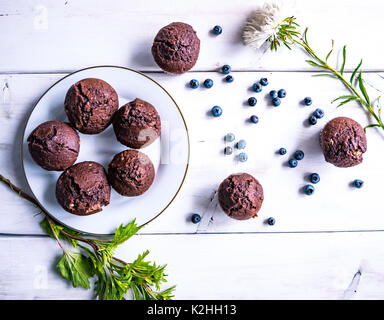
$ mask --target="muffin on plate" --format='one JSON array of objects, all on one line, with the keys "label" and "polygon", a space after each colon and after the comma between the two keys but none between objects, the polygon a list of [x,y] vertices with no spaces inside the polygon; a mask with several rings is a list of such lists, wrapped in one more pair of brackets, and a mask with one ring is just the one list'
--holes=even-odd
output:
[{"label": "muffin on plate", "polygon": [[113,120],[113,127],[118,141],[124,145],[135,149],[139,149],[149,145],[155,141],[160,136],[161,130],[161,121],[158,113],[153,105],[143,100],[136,98],[135,100],[128,103],[120,108],[116,113]]},{"label": "muffin on plate", "polygon": [[200,45],[200,41],[196,34],[195,30],[188,24],[180,22],[174,22],[160,29],[155,38],[152,47],[152,54],[156,63],[157,63],[160,68],[169,73],[180,74],[187,72],[195,65],[199,55]]},{"label": "muffin on plate", "polygon": [[80,145],[80,140],[77,133],[69,124],[59,121],[54,120],[52,121],[48,121],[41,124],[32,131],[27,140],[28,144],[28,148],[32,158],[38,165],[47,170],[52,171],[62,171],[74,164],[78,157]]},{"label": "muffin on plate", "polygon": [[146,192],[150,187],[154,181],[155,173],[154,167],[152,162],[147,155],[136,150],[125,150],[115,155],[108,168],[108,179],[114,189],[121,195],[131,197],[140,195]]},{"label": "muffin on plate", "polygon": [[320,134],[320,144],[326,161],[338,167],[351,167],[360,164],[363,160],[363,153],[365,153],[367,149],[367,139],[363,128],[358,122],[346,117],[337,117],[327,123]]},{"label": "muffin on plate", "polygon": [[220,185],[218,191],[218,199],[221,209],[230,217],[239,220],[246,220],[257,216],[257,214],[261,207],[264,199],[263,189],[260,183],[252,175],[245,173],[240,173],[238,174],[232,174],[225,179],[223,181]]},{"label": "muffin on plate", "polygon": [[88,78],[79,81],[70,87],[66,95],[64,105],[67,116],[72,125],[80,132],[86,134],[96,134],[101,132],[107,128],[110,124],[113,116],[118,108],[118,96],[115,90],[106,82],[100,79]]},{"label": "muffin on plate", "polygon": [[104,167],[97,162],[85,161],[71,166],[62,173],[57,181],[56,188],[56,198],[60,205],[67,211],[73,214],[83,216],[90,215],[102,211],[102,207],[108,205],[110,201],[110,196],[111,190]]}]

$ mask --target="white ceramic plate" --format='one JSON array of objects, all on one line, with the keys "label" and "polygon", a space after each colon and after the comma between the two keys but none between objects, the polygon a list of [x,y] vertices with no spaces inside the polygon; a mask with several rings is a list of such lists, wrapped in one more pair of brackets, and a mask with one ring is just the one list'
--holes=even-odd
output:
[{"label": "white ceramic plate", "polygon": [[[155,81],[143,74],[127,68],[111,66],[101,66],[84,69],[73,73],[60,80],[55,84],[42,96],[33,109],[27,122],[23,137],[22,152],[22,161],[27,181],[35,197],[41,205],[54,219],[71,228],[83,232],[97,234],[111,234],[121,223],[126,224],[134,218],[139,225],[145,224],[152,220],[162,213],[174,199],[182,185],[188,168],[189,152],[189,137],[184,119],[177,105],[170,95]],[[140,150],[150,157],[155,167],[156,175],[154,182],[148,191],[139,197],[123,197],[112,189],[110,204],[100,212],[89,216],[76,216],[65,211],[58,203],[55,196],[55,190],[56,182],[61,172],[46,171],[37,165],[32,159],[28,150],[27,139],[31,132],[40,124],[49,120],[68,121],[63,106],[66,93],[70,86],[79,80],[90,77],[102,79],[107,82],[115,89],[119,96],[119,107],[137,97],[149,102],[158,110],[162,123],[161,137],[150,145]],[[114,155],[128,148],[121,144],[116,139],[112,126],[110,126],[100,134],[92,135],[79,134],[81,142],[79,155],[76,163],[88,160],[95,161],[107,168]]]}]

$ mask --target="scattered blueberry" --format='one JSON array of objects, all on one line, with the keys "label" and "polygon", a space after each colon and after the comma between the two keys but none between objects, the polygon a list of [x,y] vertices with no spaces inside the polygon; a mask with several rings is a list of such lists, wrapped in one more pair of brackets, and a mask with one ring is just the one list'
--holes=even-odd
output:
[{"label": "scattered blueberry", "polygon": [[238,149],[244,149],[246,145],[246,141],[245,140],[241,140],[237,142],[236,147]]},{"label": "scattered blueberry", "polygon": [[273,90],[269,92],[269,96],[272,98],[276,98],[278,95],[277,91],[275,90]]},{"label": "scattered blueberry", "polygon": [[242,152],[238,155],[238,158],[241,163],[242,162],[246,162],[248,159],[248,155],[246,153]]},{"label": "scattered blueberry", "polygon": [[311,195],[313,194],[315,190],[314,186],[310,185],[306,185],[304,188],[304,191],[306,195]]},{"label": "scattered blueberry", "polygon": [[313,173],[310,175],[310,179],[311,183],[316,184],[320,181],[320,177],[319,174],[315,173]]},{"label": "scattered blueberry", "polygon": [[226,155],[230,155],[234,152],[233,151],[232,147],[227,146],[226,148],[225,146],[224,153]]},{"label": "scattered blueberry", "polygon": [[324,114],[324,111],[321,109],[317,108],[314,112],[314,114],[313,114],[316,118],[321,119],[319,118],[323,118]]},{"label": "scattered blueberry", "polygon": [[312,116],[311,116],[308,120],[311,125],[315,125],[317,123],[317,119],[314,115]]},{"label": "scattered blueberry", "polygon": [[308,106],[312,104],[312,98],[310,97],[305,97],[303,101],[306,106]]},{"label": "scattered blueberry", "polygon": [[300,161],[301,160],[304,158],[304,152],[301,150],[297,150],[296,152],[295,150],[294,157],[295,159]]},{"label": "scattered blueberry", "polygon": [[285,98],[286,96],[286,90],[282,89],[281,88],[278,92],[278,97],[281,98]]},{"label": "scattered blueberry", "polygon": [[276,221],[275,220],[273,217],[269,217],[267,220],[268,225],[274,225]]},{"label": "scattered blueberry", "polygon": [[267,86],[268,84],[268,79],[266,78],[261,78],[260,80],[260,84],[263,86]]},{"label": "scattered blueberry", "polygon": [[298,163],[299,162],[295,159],[290,159],[288,162],[288,164],[290,168],[293,168],[297,167]]},{"label": "scattered blueberry", "polygon": [[225,81],[229,83],[233,82],[234,81],[234,77],[232,75],[228,75],[225,77]]},{"label": "scattered blueberry", "polygon": [[280,148],[279,150],[279,154],[281,155],[285,155],[287,152],[288,151],[284,148]]},{"label": "scattered blueberry", "polygon": [[191,88],[195,89],[199,87],[199,84],[198,80],[192,79],[189,84]]},{"label": "scattered blueberry", "polygon": [[222,27],[218,25],[216,25],[212,30],[212,32],[216,35],[218,35],[222,33]]},{"label": "scattered blueberry", "polygon": [[277,98],[273,98],[272,101],[272,105],[276,107],[280,105],[281,103],[281,102],[280,98],[276,97]]},{"label": "scattered blueberry", "polygon": [[201,217],[200,215],[195,213],[195,214],[192,215],[191,219],[192,223],[196,224],[200,222],[201,221]]},{"label": "scattered blueberry", "polygon": [[250,106],[255,106],[257,102],[257,99],[254,97],[250,97],[248,100],[249,107]]},{"label": "scattered blueberry", "polygon": [[230,142],[234,141],[235,139],[235,135],[232,133],[228,133],[225,137],[225,141]]},{"label": "scattered blueberry", "polygon": [[221,69],[222,73],[227,74],[229,74],[231,71],[231,67],[228,65],[223,65],[223,67]]},{"label": "scattered blueberry", "polygon": [[222,108],[219,106],[214,106],[211,110],[211,112],[214,117],[218,117],[222,115]]},{"label": "scattered blueberry", "polygon": [[353,182],[353,186],[357,188],[362,188],[364,183],[363,181],[359,179],[355,179]]},{"label": "scattered blueberry", "polygon": [[206,79],[203,84],[204,84],[204,87],[207,88],[211,88],[213,85],[213,80],[211,79]]},{"label": "scattered blueberry", "polygon": [[257,83],[254,83],[252,87],[255,92],[260,92],[262,91],[262,87],[260,83],[256,82]]},{"label": "scattered blueberry", "polygon": [[252,123],[256,124],[259,122],[259,118],[255,115],[252,115],[250,118],[250,120]]}]

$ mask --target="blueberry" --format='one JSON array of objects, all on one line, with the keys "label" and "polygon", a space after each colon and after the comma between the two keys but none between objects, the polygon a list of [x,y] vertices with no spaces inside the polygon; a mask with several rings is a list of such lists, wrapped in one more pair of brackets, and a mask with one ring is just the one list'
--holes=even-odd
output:
[{"label": "blueberry", "polygon": [[206,79],[203,84],[204,84],[204,87],[207,88],[211,88],[213,85],[213,80],[211,79]]},{"label": "blueberry", "polygon": [[276,97],[272,99],[272,105],[276,107],[280,105],[281,103],[281,102],[280,98]]},{"label": "blueberry", "polygon": [[227,74],[229,74],[231,71],[231,67],[228,65],[223,65],[223,67],[221,69],[222,73]]},{"label": "blueberry", "polygon": [[235,139],[235,135],[232,133],[228,133],[225,137],[225,141],[230,142],[234,141]]},{"label": "blueberry", "polygon": [[199,84],[198,80],[192,79],[189,84],[191,88],[195,89],[199,87]]},{"label": "blueberry", "polygon": [[212,32],[216,35],[218,35],[222,33],[222,27],[218,25],[216,25],[212,30]]},{"label": "blueberry", "polygon": [[320,181],[320,177],[319,174],[315,173],[313,173],[310,175],[310,179],[311,183],[316,184]]},{"label": "blueberry", "polygon": [[196,224],[200,222],[201,221],[201,217],[200,215],[195,213],[195,214],[192,215],[191,218],[192,223]]},{"label": "blueberry", "polygon": [[241,163],[242,162],[246,162],[248,159],[248,155],[246,153],[242,152],[238,155],[238,158]]},{"label": "blueberry", "polygon": [[311,125],[313,125],[317,124],[317,119],[314,115],[312,116],[311,116],[308,120]]},{"label": "blueberry", "polygon": [[317,108],[314,112],[314,114],[313,114],[316,118],[321,119],[319,118],[323,118],[324,114],[324,111],[321,109]]},{"label": "blueberry", "polygon": [[308,106],[312,104],[312,98],[310,97],[305,97],[303,101],[306,106]]},{"label": "blueberry", "polygon": [[224,154],[226,155],[230,155],[234,152],[233,151],[232,147],[227,146],[227,147],[224,148]]},{"label": "blueberry", "polygon": [[266,78],[261,78],[260,80],[260,84],[263,86],[267,86],[268,84],[268,79]]},{"label": "blueberry", "polygon": [[244,149],[246,145],[246,141],[245,140],[241,140],[237,142],[236,147],[238,149]]},{"label": "blueberry", "polygon": [[252,123],[256,124],[259,122],[259,118],[255,115],[252,115],[250,118],[250,120]]},{"label": "blueberry", "polygon": [[273,217],[269,217],[267,220],[267,224],[270,225],[274,225],[276,221],[275,220]]},{"label": "blueberry", "polygon": [[276,98],[278,95],[276,90],[273,90],[269,92],[269,96],[272,98]]},{"label": "blueberry", "polygon": [[288,164],[290,168],[293,168],[297,167],[298,163],[299,162],[295,159],[290,159],[288,162]]},{"label": "blueberry", "polygon": [[222,108],[219,106],[214,106],[211,110],[211,112],[214,117],[218,117],[222,115]]},{"label": "blueberry", "polygon": [[294,153],[294,157],[295,159],[300,161],[301,160],[304,158],[304,152],[302,150],[298,150]]},{"label": "blueberry", "polygon": [[311,195],[313,194],[315,190],[314,186],[310,185],[306,185],[304,188],[304,191],[306,195]]},{"label": "blueberry", "polygon": [[225,81],[229,83],[233,82],[234,81],[234,77],[232,75],[228,75],[225,77]]},{"label": "blueberry", "polygon": [[256,92],[260,92],[262,91],[262,87],[261,84],[256,82],[256,83],[253,84],[252,89]]},{"label": "blueberry", "polygon": [[353,181],[353,186],[357,188],[362,188],[364,183],[362,180],[356,179]]},{"label": "blueberry", "polygon": [[282,89],[281,88],[278,92],[278,97],[281,98],[285,98],[286,96],[286,90]]},{"label": "blueberry", "polygon": [[255,106],[257,102],[257,99],[254,97],[250,97],[248,100],[249,107],[250,106]]},{"label": "blueberry", "polygon": [[279,154],[281,155],[285,155],[287,152],[288,151],[284,148],[280,148],[279,150]]}]

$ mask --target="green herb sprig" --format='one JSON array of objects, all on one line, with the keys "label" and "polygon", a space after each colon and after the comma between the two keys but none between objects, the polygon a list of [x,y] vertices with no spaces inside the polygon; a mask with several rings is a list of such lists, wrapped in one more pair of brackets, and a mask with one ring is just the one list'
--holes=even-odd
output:
[{"label": "green herb sprig", "polygon": [[[114,256],[116,248],[137,233],[141,227],[136,225],[135,220],[125,225],[121,225],[115,230],[115,234],[108,239],[92,238],[54,222],[35,199],[10,182],[10,181],[0,174],[0,180],[21,197],[27,200],[40,209],[45,216],[40,224],[49,236],[54,237],[64,253],[56,266],[63,277],[72,283],[73,287],[91,288],[91,279],[95,278],[94,291],[95,297],[101,300],[124,300],[128,292],[132,292],[133,299],[150,300],[170,300],[173,296],[175,285],[161,291],[159,286],[166,281],[165,265],[158,265],[144,260],[150,252],[146,251],[137,257],[135,261],[128,263]],[[71,251],[66,248],[62,241],[70,245],[78,251]]]},{"label": "green herb sprig", "polygon": [[384,125],[381,112],[380,97],[373,99],[370,98],[365,87],[362,75],[363,73],[361,68],[362,64],[362,59],[347,80],[344,75],[344,71],[346,63],[346,46],[343,47],[342,55],[343,57],[340,70],[336,70],[327,63],[334,50],[334,42],[332,39],[332,48],[324,59],[320,58],[311,47],[308,41],[307,36],[308,29],[307,27],[302,35],[298,30],[299,25],[295,21],[295,17],[290,17],[283,20],[283,22],[277,26],[277,32],[266,40],[270,43],[270,50],[275,52],[282,42],[287,47],[291,49],[292,44],[298,44],[309,55],[310,59],[306,60],[308,64],[314,67],[322,69],[325,73],[316,74],[313,76],[325,76],[340,80],[350,92],[350,94],[341,96],[333,100],[332,103],[338,101],[338,108],[350,102],[355,101],[373,117],[375,123],[367,125],[364,129],[376,127],[380,128],[384,130]]}]

